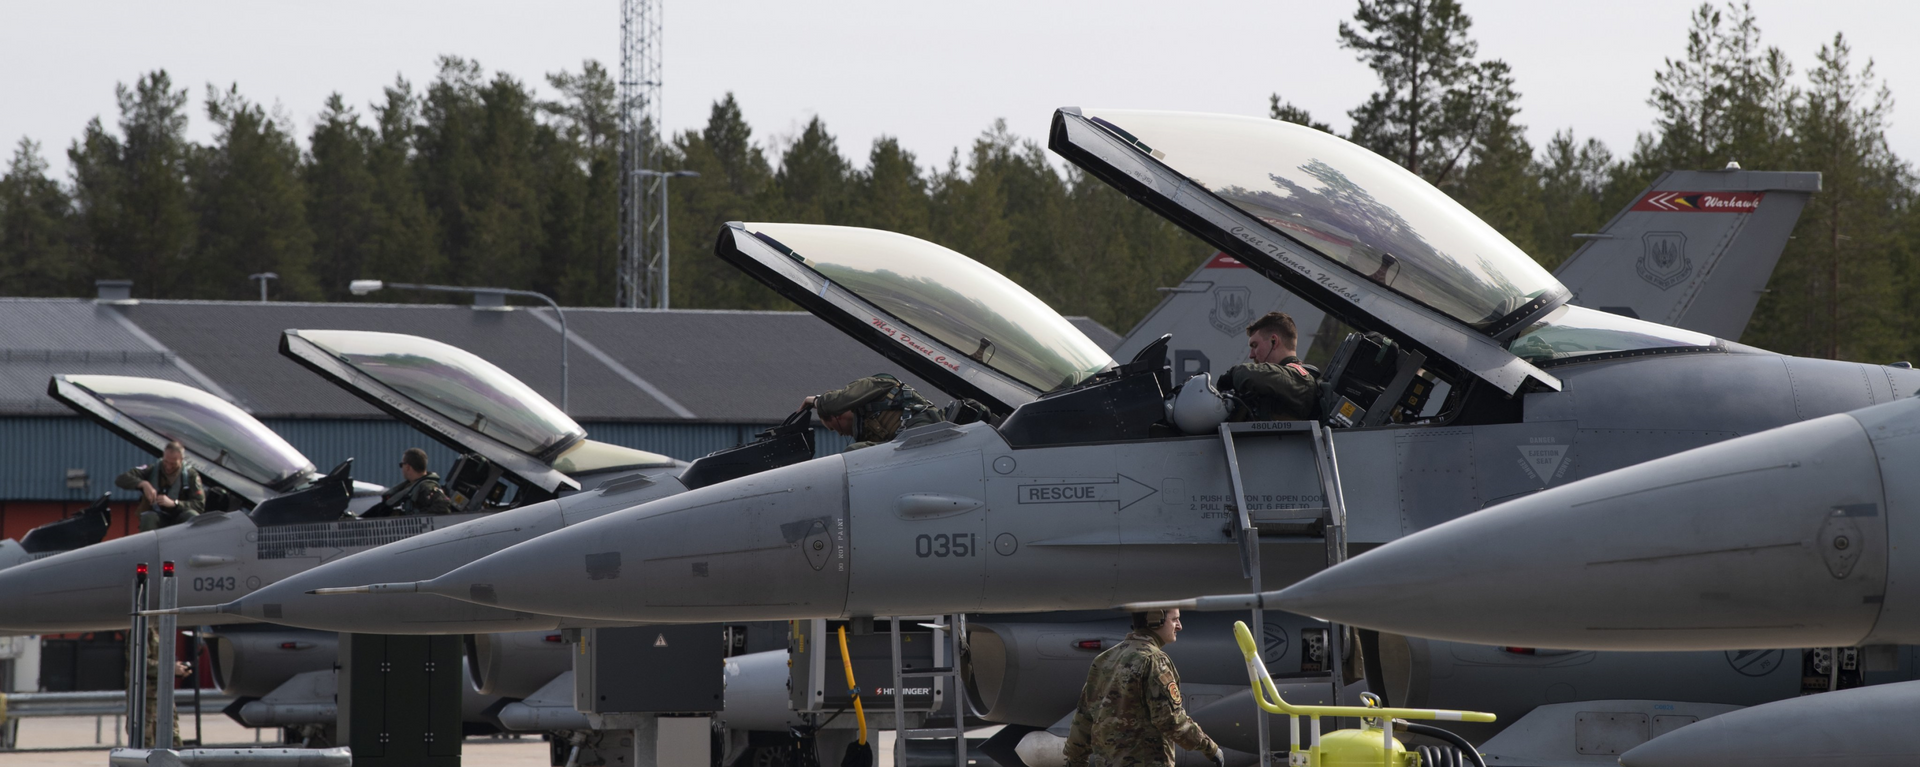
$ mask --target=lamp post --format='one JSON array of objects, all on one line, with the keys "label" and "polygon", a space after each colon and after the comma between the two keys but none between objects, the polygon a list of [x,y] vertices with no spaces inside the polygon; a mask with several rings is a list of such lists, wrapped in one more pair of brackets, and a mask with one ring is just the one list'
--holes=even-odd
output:
[{"label": "lamp post", "polygon": [[259,281],[260,293],[260,303],[268,303],[268,281],[278,279],[280,276],[273,272],[263,272],[249,275],[249,279],[255,281]]},{"label": "lamp post", "polygon": [[641,169],[634,171],[635,175],[646,177],[659,177],[661,181],[661,195],[660,228],[661,232],[660,253],[661,267],[659,305],[655,308],[670,309],[670,256],[668,227],[669,197],[668,180],[673,177],[700,177],[698,172],[689,170],[663,171]]},{"label": "lamp post", "polygon": [[562,411],[568,413],[568,351],[569,337],[564,312],[553,299],[539,292],[501,288],[453,286],[386,282],[379,280],[353,280],[350,284],[350,292],[355,295],[365,295],[387,288],[470,294],[476,296],[476,302],[483,297],[519,296],[539,299],[554,309],[560,324],[561,339]]}]

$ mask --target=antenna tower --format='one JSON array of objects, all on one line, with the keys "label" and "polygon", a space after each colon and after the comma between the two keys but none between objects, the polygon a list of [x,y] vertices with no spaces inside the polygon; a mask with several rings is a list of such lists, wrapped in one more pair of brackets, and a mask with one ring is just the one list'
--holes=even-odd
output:
[{"label": "antenna tower", "polygon": [[621,192],[620,235],[617,281],[617,305],[626,308],[664,308],[668,305],[667,264],[669,255],[660,246],[661,212],[665,183],[659,175],[642,175],[639,170],[661,171],[664,143],[661,131],[661,0],[622,0],[621,78],[619,83]]}]

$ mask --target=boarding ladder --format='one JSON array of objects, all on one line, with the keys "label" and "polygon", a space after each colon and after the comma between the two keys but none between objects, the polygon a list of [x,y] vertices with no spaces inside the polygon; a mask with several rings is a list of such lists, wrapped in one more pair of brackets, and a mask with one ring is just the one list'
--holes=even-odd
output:
[{"label": "boarding ladder", "polygon": [[[1228,507],[1234,516],[1228,525],[1239,546],[1243,573],[1255,595],[1263,592],[1259,541],[1324,539],[1326,567],[1330,567],[1346,559],[1346,511],[1331,429],[1313,421],[1271,421],[1263,422],[1222,423],[1218,429],[1223,445],[1232,497]],[[1289,501],[1255,500],[1247,491],[1248,484],[1240,463],[1243,450],[1278,463],[1310,454],[1322,497],[1321,505],[1305,506]],[[1328,625],[1326,652],[1333,704],[1339,705],[1343,678],[1343,626]],[[1256,712],[1258,740],[1263,766],[1271,755],[1269,724],[1265,712]],[[1251,611],[1251,624],[1259,633],[1261,654],[1266,652],[1263,610],[1257,599]],[[1272,470],[1280,468],[1263,461],[1261,468]]]},{"label": "boarding ladder", "polygon": [[[967,767],[966,718],[971,702],[964,692],[961,659],[964,655],[966,638],[965,614],[948,615],[916,616],[894,616],[890,621],[891,667],[893,671],[892,698],[895,726],[893,748],[893,765],[906,765],[906,744],[909,739],[954,737],[956,767]],[[913,729],[905,728],[906,680],[926,678],[933,687],[936,710],[940,704],[942,695],[941,683],[945,682],[945,703],[953,708],[952,728],[924,728]],[[922,669],[903,668],[902,627],[916,622],[933,630],[933,666]]]}]

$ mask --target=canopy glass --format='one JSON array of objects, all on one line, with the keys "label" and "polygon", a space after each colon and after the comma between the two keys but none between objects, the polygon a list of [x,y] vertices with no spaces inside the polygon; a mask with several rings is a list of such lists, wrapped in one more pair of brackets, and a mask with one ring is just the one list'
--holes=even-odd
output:
[{"label": "canopy glass", "polygon": [[1102,349],[1046,304],[1003,275],[953,250],[910,236],[880,230],[796,224],[749,223],[746,229],[792,250],[794,257],[822,276],[929,337],[1043,393],[1070,386],[1112,366],[1113,361]]},{"label": "canopy glass", "polygon": [[103,403],[163,437],[179,441],[200,461],[211,462],[267,487],[285,492],[316,471],[313,464],[280,436],[237,407],[205,391],[179,383],[149,378],[102,375],[67,375],[64,379],[99,398]]},{"label": "canopy glass", "polygon": [[1724,341],[1708,335],[1573,305],[1566,305],[1557,309],[1541,321],[1530,326],[1509,345],[1509,350],[1518,357],[1536,364],[1596,354],[1671,348],[1726,348]]},{"label": "canopy glass", "polygon": [[540,456],[556,446],[585,435],[584,429],[554,405],[513,376],[470,352],[436,341],[409,335],[359,331],[302,330],[299,335],[370,377],[440,415],[531,456]]},{"label": "canopy glass", "polygon": [[1489,331],[1539,297],[1565,290],[1547,271],[1491,227],[1428,182],[1371,151],[1324,132],[1276,120],[1223,115],[1122,110],[1087,109],[1086,116],[1184,176],[1281,233],[1366,278],[1478,330]]}]

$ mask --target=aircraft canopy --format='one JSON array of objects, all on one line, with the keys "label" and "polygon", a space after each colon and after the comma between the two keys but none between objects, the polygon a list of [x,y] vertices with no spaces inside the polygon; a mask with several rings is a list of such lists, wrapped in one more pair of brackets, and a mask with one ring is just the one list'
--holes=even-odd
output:
[{"label": "aircraft canopy", "polygon": [[1510,351],[1524,360],[1537,364],[1600,354],[1661,349],[1725,349],[1728,343],[1709,335],[1569,304],[1558,308],[1540,321],[1530,326],[1509,345]]},{"label": "aircraft canopy", "polygon": [[[57,377],[93,396],[98,402],[164,439],[179,439],[203,470],[210,463],[274,491],[287,492],[316,472],[313,464],[285,440],[247,413],[208,392],[186,385],[158,379],[107,375],[67,375]],[[150,446],[158,450],[165,442]]]},{"label": "aircraft canopy", "polygon": [[412,335],[360,331],[300,330],[300,336],[347,365],[443,417],[531,456],[544,456],[560,446],[584,438],[585,430],[559,409],[516,378],[478,356],[448,344]]}]

